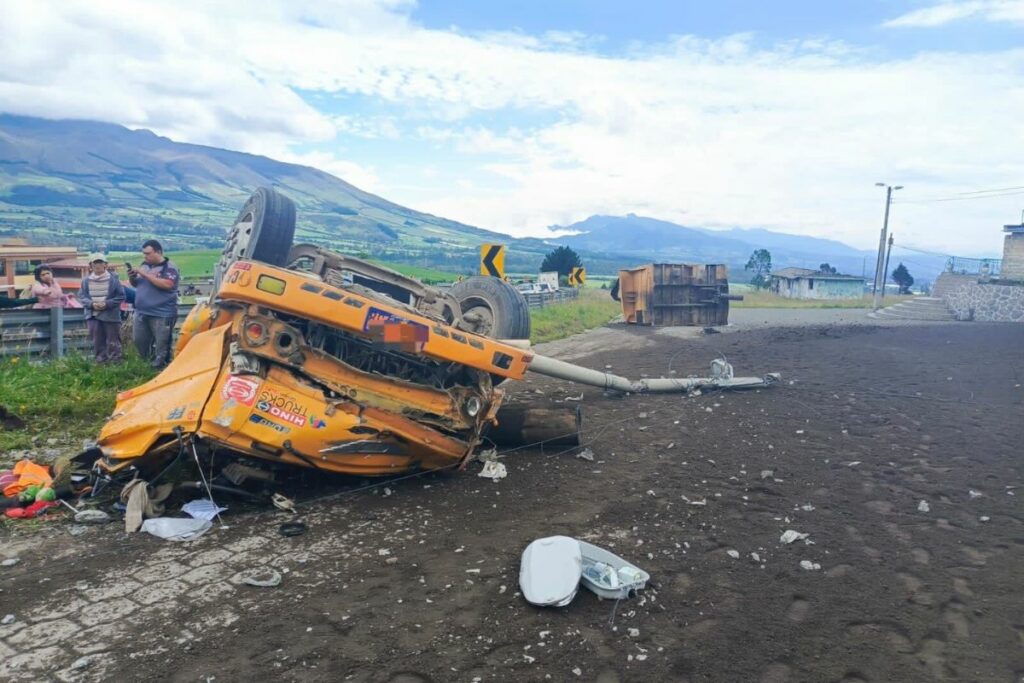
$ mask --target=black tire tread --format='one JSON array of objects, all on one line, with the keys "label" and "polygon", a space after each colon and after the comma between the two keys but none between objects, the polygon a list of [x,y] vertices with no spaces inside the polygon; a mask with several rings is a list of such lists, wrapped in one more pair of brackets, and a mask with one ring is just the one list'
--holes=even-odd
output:
[{"label": "black tire tread", "polygon": [[496,322],[489,336],[498,339],[528,339],[530,335],[531,323],[528,303],[521,293],[508,283],[493,277],[481,276],[472,276],[454,284],[451,289],[451,294],[460,302],[471,297],[477,297],[485,299],[491,307]]}]

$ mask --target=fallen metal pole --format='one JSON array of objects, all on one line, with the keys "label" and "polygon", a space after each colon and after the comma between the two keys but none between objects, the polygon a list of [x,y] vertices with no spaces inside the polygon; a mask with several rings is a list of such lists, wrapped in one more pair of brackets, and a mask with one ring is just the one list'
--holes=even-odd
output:
[{"label": "fallen metal pole", "polygon": [[723,360],[717,360],[712,363],[712,377],[696,378],[665,378],[632,380],[616,375],[586,368],[545,356],[535,355],[529,366],[529,370],[536,373],[573,382],[625,393],[687,393],[694,390],[707,388],[738,389],[766,387],[780,380],[780,373],[770,373],[762,377],[733,377],[731,366]]}]

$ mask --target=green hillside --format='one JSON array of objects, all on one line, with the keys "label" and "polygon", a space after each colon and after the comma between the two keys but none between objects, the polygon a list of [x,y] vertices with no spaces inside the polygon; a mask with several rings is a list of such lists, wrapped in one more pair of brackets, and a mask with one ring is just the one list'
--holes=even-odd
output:
[{"label": "green hillside", "polygon": [[84,121],[57,121],[0,114],[0,235],[26,236],[36,243],[70,243],[88,250],[136,251],[142,240],[156,236],[169,250],[182,251],[222,247],[223,235],[247,197],[257,186],[274,186],[296,202],[298,209],[297,238],[344,252],[456,272],[470,271],[476,266],[480,243],[493,242],[509,243],[508,267],[533,272],[550,246],[540,240],[522,240],[408,209],[366,192],[317,169],[238,152],[175,142],[144,130],[133,131],[117,125]]}]

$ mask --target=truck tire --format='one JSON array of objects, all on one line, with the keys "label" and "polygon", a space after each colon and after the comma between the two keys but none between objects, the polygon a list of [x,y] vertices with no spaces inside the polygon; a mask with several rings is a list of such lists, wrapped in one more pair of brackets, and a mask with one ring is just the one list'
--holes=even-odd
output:
[{"label": "truck tire", "polygon": [[285,266],[294,237],[296,218],[295,204],[289,198],[273,189],[261,186],[249,198],[240,211],[226,238],[224,248],[214,273],[214,294],[219,290],[220,284],[228,269],[239,259],[257,260],[274,266]]},{"label": "truck tire", "polygon": [[459,303],[463,317],[462,329],[495,339],[528,339],[531,327],[529,309],[526,299],[511,285],[497,278],[481,276],[474,276],[453,284],[450,292]]}]

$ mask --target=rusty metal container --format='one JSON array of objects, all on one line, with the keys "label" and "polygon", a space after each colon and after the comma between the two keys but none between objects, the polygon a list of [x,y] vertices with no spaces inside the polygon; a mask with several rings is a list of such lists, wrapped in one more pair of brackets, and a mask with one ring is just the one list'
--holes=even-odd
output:
[{"label": "rusty metal container", "polygon": [[634,324],[665,326],[720,326],[728,324],[729,301],[743,298],[729,294],[727,265],[721,264],[688,264],[654,263],[620,271],[618,293],[626,322]]}]

